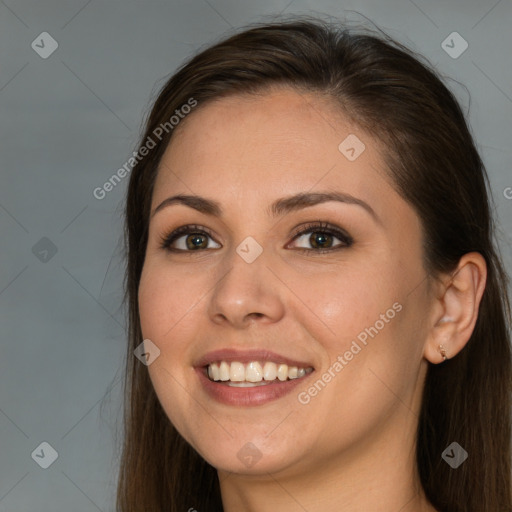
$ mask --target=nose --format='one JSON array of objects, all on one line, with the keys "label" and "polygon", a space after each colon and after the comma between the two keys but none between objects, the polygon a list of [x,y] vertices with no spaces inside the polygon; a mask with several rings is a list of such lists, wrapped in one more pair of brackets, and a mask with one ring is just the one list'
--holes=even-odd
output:
[{"label": "nose", "polygon": [[208,308],[208,313],[212,321],[219,325],[225,324],[240,329],[246,328],[252,323],[257,322],[268,324],[279,321],[284,315],[283,293],[282,284],[267,267],[267,259],[264,251],[254,262],[248,263],[234,251],[227,263],[229,269],[218,279],[211,296]]}]

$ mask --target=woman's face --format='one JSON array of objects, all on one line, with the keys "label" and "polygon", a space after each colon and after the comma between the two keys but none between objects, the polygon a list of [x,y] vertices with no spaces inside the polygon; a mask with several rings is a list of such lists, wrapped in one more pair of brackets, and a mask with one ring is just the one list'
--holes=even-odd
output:
[{"label": "woman's face", "polygon": [[[182,124],[163,156],[154,188],[147,249],[139,290],[140,317],[143,336],[160,348],[160,354],[148,368],[154,388],[169,419],[185,439],[212,465],[227,472],[254,474],[289,474],[345,460],[396,441],[413,440],[427,362],[423,356],[427,330],[425,318],[432,302],[423,266],[420,221],[411,207],[397,194],[384,175],[384,164],[375,140],[342,116],[331,101],[285,88],[257,96],[229,97],[197,108]],[[175,229],[191,225],[190,233],[182,232],[163,242]],[[174,196],[193,196],[191,200],[167,200]],[[318,194],[337,194],[340,200],[329,198]]]}]

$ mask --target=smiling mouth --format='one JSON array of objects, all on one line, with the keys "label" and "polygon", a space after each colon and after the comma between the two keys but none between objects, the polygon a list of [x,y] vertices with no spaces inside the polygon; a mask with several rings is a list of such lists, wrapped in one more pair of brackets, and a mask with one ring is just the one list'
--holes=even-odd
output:
[{"label": "smiling mouth", "polygon": [[210,364],[204,367],[209,380],[217,383],[233,387],[256,387],[303,378],[314,370],[312,367],[304,367],[292,366],[282,363],[252,361],[246,364],[235,361],[219,361]]}]

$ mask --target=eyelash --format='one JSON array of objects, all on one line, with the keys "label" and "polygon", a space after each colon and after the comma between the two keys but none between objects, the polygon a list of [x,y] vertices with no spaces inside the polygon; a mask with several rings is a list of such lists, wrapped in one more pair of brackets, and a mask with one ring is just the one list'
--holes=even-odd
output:
[{"label": "eyelash", "polygon": [[[325,253],[350,247],[353,243],[352,237],[337,227],[325,222],[319,221],[315,223],[309,223],[303,226],[299,231],[292,235],[292,242],[306,233],[319,233],[331,235],[339,240],[342,244],[329,248],[320,249],[298,248],[293,249],[303,253]],[[172,243],[183,235],[188,234],[194,234],[205,235],[213,239],[212,235],[204,228],[198,225],[185,225],[176,229],[169,234],[162,237],[160,244],[161,248],[170,252],[181,253],[192,253],[196,250],[190,250],[176,249],[171,247]],[[197,250],[198,253],[203,250]]]}]

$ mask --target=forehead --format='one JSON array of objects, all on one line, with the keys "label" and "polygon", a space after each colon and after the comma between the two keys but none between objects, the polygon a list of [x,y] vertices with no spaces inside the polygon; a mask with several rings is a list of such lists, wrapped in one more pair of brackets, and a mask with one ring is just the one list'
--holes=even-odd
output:
[{"label": "forehead", "polygon": [[260,211],[278,197],[317,190],[332,190],[347,193],[360,198],[372,205],[379,216],[386,217],[388,210],[407,206],[390,184],[386,174],[380,142],[362,130],[345,116],[332,98],[283,88],[262,94],[231,96],[200,105],[179,125],[161,161],[153,195],[152,208],[171,194],[195,194],[214,199],[232,210],[251,207]]},{"label": "forehead", "polygon": [[[242,177],[255,185],[261,183],[288,182],[290,178],[302,180],[306,186],[328,173],[335,166],[339,177],[342,173],[347,180],[354,173],[361,175],[378,172],[383,166],[378,150],[377,143],[345,118],[332,99],[287,89],[282,89],[264,94],[254,95],[232,96],[201,105],[179,125],[162,159],[157,183],[167,182],[186,169],[186,176],[191,179],[198,177],[205,179],[213,170],[217,178],[235,180]],[[362,155],[352,162],[346,156],[353,156],[353,152],[341,153],[339,147],[346,139]]]}]

